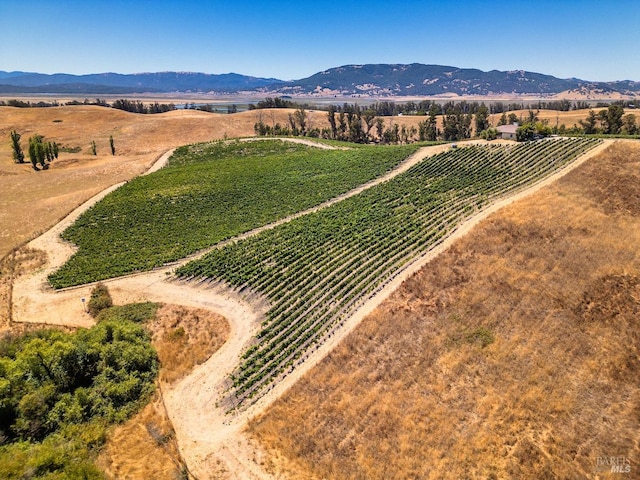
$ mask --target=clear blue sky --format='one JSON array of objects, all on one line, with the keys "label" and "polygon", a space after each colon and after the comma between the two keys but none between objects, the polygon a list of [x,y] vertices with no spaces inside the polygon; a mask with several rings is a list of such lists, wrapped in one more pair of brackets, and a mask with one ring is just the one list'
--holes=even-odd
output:
[{"label": "clear blue sky", "polygon": [[563,78],[574,77],[597,81],[630,79],[640,81],[640,0],[460,0],[336,1],[240,0],[214,1],[68,0],[0,0],[0,70],[82,74],[107,72],[130,73],[165,71],[189,71],[211,73],[234,73],[287,80],[304,78],[322,70],[347,64],[382,63],[413,63],[438,64],[486,70],[526,70],[554,75]]}]

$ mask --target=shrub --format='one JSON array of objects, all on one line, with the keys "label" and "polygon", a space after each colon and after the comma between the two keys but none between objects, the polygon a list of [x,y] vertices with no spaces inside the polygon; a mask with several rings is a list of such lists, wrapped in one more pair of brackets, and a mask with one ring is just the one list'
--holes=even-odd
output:
[{"label": "shrub", "polygon": [[483,348],[491,344],[496,340],[492,332],[486,328],[482,327],[479,327],[467,333],[465,337],[467,342],[473,344],[478,344]]},{"label": "shrub", "polygon": [[108,308],[112,307],[113,304],[112,299],[107,287],[103,283],[98,283],[92,291],[88,304],[88,312],[93,318],[97,317],[100,312]]}]

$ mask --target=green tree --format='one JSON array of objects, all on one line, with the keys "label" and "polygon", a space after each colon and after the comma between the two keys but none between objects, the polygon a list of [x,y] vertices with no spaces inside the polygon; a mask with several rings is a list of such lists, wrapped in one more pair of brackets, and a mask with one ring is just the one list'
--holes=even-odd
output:
[{"label": "green tree", "polygon": [[28,154],[29,154],[30,161],[34,170],[38,170],[37,166],[38,158],[37,160],[36,148],[36,144],[32,137],[30,137],[29,140]]},{"label": "green tree", "polygon": [[53,146],[52,142],[47,142],[45,145],[45,152],[46,158],[48,162],[52,162],[55,158],[54,152],[53,150]]},{"label": "green tree", "polygon": [[113,136],[110,135],[109,139],[112,156],[115,156],[116,150],[115,148]]},{"label": "green tree", "polygon": [[597,114],[602,126],[603,133],[608,134],[618,134],[622,127],[622,117],[624,113],[624,108],[619,105],[610,105],[607,110],[602,110]]},{"label": "green tree", "polygon": [[12,144],[13,158],[16,163],[24,163],[24,153],[21,147],[20,142],[21,135],[14,130],[10,134]]},{"label": "green tree", "polygon": [[384,132],[384,119],[377,117],[375,122],[376,130],[378,141],[382,141]]},{"label": "green tree", "polygon": [[307,121],[308,119],[306,110],[302,106],[294,112],[294,116],[296,124],[297,124],[299,129],[300,135],[305,136],[307,132]]},{"label": "green tree", "polygon": [[344,111],[340,111],[338,117],[339,126],[338,127],[338,139],[341,140],[346,140],[347,136],[347,128],[348,126],[346,117]]},{"label": "green tree", "polygon": [[424,121],[419,123],[418,128],[419,139],[422,141],[435,141],[438,135],[437,124],[437,116],[439,111],[439,107],[435,104],[431,104],[429,108],[428,115],[428,119]]},{"label": "green tree", "polygon": [[488,140],[493,140],[497,138],[499,133],[497,129],[495,128],[491,127],[484,130],[480,133],[480,137],[483,139]]},{"label": "green tree", "polygon": [[48,167],[46,163],[46,150],[45,145],[41,142],[43,141],[40,141],[36,143],[36,154],[38,162],[41,165],[42,169],[46,169]]},{"label": "green tree", "polygon": [[374,110],[369,108],[362,113],[362,118],[365,124],[366,128],[365,134],[367,142],[371,140],[371,130],[373,127],[375,121],[376,115]]},{"label": "green tree", "polygon": [[586,120],[580,120],[579,123],[583,128],[583,132],[586,134],[593,134],[597,133],[597,116],[593,110],[589,110]]},{"label": "green tree", "polygon": [[91,145],[91,149],[92,153],[94,156],[97,155],[97,147],[95,141],[92,140]]},{"label": "green tree", "polygon": [[622,118],[623,124],[622,131],[628,135],[634,135],[638,134],[639,130],[636,121],[636,116],[633,114],[627,114]]},{"label": "green tree", "polygon": [[533,140],[536,135],[536,127],[534,123],[528,122],[517,128],[516,133],[516,141],[526,141]]},{"label": "green tree", "polygon": [[463,113],[462,105],[456,104],[447,108],[443,123],[443,129],[442,136],[445,141],[453,141],[468,138],[470,137],[471,129],[472,114],[467,114]]},{"label": "green tree", "polygon": [[483,102],[478,109],[475,115],[475,130],[477,136],[483,131],[489,128],[489,110]]},{"label": "green tree", "polygon": [[96,317],[101,311],[112,306],[113,304],[112,299],[107,287],[103,283],[99,283],[92,289],[89,301],[87,306],[88,312],[92,317]]},{"label": "green tree", "polygon": [[330,105],[327,113],[329,124],[330,124],[331,136],[332,140],[337,138],[337,132],[336,117],[335,117],[337,110],[336,106],[332,104],[333,105]]},{"label": "green tree", "polygon": [[29,157],[34,169],[38,170],[37,164],[41,165],[42,169],[49,168],[45,161],[47,157],[46,152],[46,148],[43,142],[43,137],[37,134],[29,138]]}]

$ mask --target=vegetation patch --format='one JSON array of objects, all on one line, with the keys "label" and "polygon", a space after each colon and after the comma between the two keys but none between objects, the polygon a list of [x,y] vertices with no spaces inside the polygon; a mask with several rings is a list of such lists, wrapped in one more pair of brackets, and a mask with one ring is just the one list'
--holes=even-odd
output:
[{"label": "vegetation patch", "polygon": [[348,150],[326,150],[278,141],[255,141],[202,144],[177,149],[168,166],[153,174],[130,181],[83,214],[76,223],[63,233],[63,238],[79,246],[79,250],[61,269],[50,276],[50,283],[57,288],[87,283],[138,271],[147,270],[181,258],[226,239],[316,205],[348,191],[387,172],[416,150],[417,146],[359,148]]},{"label": "vegetation patch", "polygon": [[93,464],[93,459],[105,440],[108,425],[121,422],[135,412],[146,402],[153,391],[158,365],[155,350],[151,347],[149,335],[143,326],[130,320],[122,319],[121,311],[116,310],[113,319],[105,309],[101,314],[102,319],[96,326],[69,334],[54,330],[43,330],[17,337],[4,338],[0,343],[0,477],[7,479],[34,478],[102,478],[102,474]]},{"label": "vegetation patch", "polygon": [[87,309],[88,313],[93,317],[97,317],[100,312],[108,308],[113,306],[112,299],[109,292],[107,288],[104,284],[100,283],[92,289],[90,297],[88,302]]}]

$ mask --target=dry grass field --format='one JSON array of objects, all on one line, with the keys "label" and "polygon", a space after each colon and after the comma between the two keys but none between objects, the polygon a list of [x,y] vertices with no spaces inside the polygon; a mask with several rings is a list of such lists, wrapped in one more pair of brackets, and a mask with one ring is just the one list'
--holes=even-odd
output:
[{"label": "dry grass field", "polygon": [[[248,432],[272,454],[271,470],[293,479],[376,479],[509,478],[532,479],[573,478],[639,478],[640,466],[640,191],[640,142],[618,142],[603,154],[586,163],[551,186],[494,214],[410,279],[360,325],[343,343],[262,415],[252,421]],[[630,475],[611,474],[598,467],[598,457],[622,457],[631,463]]]}]

